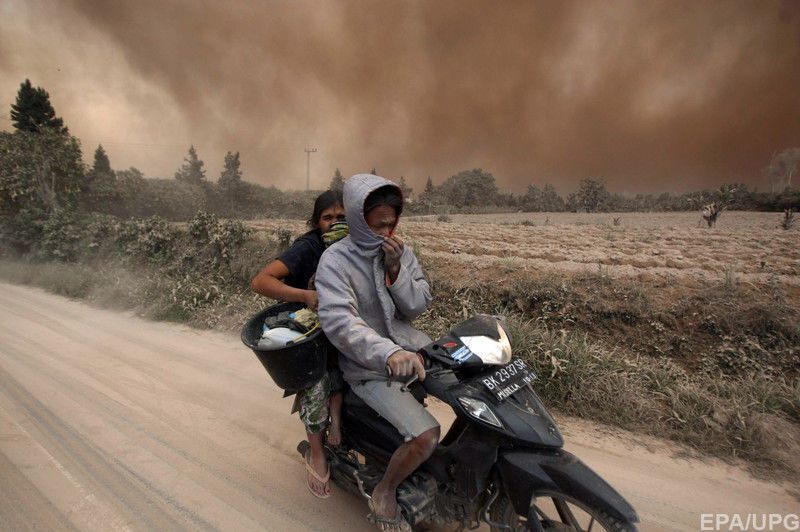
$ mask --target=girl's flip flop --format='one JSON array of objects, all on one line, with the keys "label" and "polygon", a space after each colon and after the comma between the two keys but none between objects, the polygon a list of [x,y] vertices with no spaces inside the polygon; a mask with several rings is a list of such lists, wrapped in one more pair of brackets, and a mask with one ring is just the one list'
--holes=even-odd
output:
[{"label": "girl's flip flop", "polygon": [[[330,466],[324,476],[319,476],[310,463],[310,449],[305,456],[305,466],[308,474],[322,484],[327,485],[330,479]],[[330,491],[324,495],[315,492],[309,479],[306,477],[307,486],[310,492],[316,497],[322,499],[326,499],[330,497]]]}]

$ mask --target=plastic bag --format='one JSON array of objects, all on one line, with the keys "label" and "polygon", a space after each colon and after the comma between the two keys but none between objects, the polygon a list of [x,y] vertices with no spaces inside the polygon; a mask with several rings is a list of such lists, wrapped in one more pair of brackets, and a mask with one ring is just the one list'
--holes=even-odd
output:
[{"label": "plastic bag", "polygon": [[277,327],[266,330],[256,346],[260,349],[272,350],[282,348],[303,335],[302,333],[285,327]]}]

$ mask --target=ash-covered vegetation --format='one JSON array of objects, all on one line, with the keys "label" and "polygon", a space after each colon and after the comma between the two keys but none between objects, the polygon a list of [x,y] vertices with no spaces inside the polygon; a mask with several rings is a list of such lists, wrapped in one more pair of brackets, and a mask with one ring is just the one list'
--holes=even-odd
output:
[{"label": "ash-covered vegetation", "polygon": [[[183,165],[170,177],[146,177],[136,168],[114,169],[102,144],[96,147],[91,168],[83,163],[81,142],[70,133],[51,105],[47,91],[26,81],[21,86],[11,110],[14,132],[0,132],[0,215],[27,221],[41,220],[64,209],[108,214],[123,218],[158,216],[170,221],[187,221],[199,211],[243,219],[303,216],[316,191],[284,191],[246,181],[242,173],[239,152],[227,152],[217,175],[209,169],[194,146],[189,147]],[[406,195],[409,213],[447,215],[451,214],[513,211],[534,212],[576,212],[673,211],[699,210],[712,203],[729,210],[796,211],[800,208],[800,190],[796,184],[800,161],[800,148],[788,148],[775,154],[763,170],[771,188],[769,192],[756,191],[743,184],[726,184],[717,189],[677,194],[648,194],[626,195],[608,191],[602,177],[585,177],[577,190],[562,197],[552,184],[530,184],[524,194],[500,191],[491,172],[478,168],[461,171],[442,180],[437,186],[429,176],[423,189],[415,192],[403,176],[395,177]],[[330,182],[332,188],[341,187],[345,179],[337,168]]]},{"label": "ash-covered vegetation", "polygon": [[[510,318],[517,352],[529,360],[541,376],[537,388],[547,402],[561,411],[677,440],[722,457],[741,456],[772,471],[799,472],[800,438],[800,321],[796,286],[756,286],[721,274],[720,282],[692,288],[676,283],[613,279],[600,269],[596,275],[547,272],[516,278],[511,260],[504,271],[485,276],[453,271],[452,262],[418,251],[432,280],[436,299],[433,309],[418,323],[434,336],[473,312],[502,312]],[[303,218],[309,211],[315,192],[286,192],[244,181],[238,153],[228,153],[216,180],[192,146],[182,166],[168,179],[145,178],[137,169],[114,170],[105,150],[98,145],[91,168],[84,166],[80,144],[56,115],[46,92],[25,82],[12,109],[15,131],[0,133],[0,278],[119,308],[133,309],[146,316],[232,330],[267,302],[250,292],[250,278],[289,241],[286,228],[255,233],[238,218]],[[756,192],[736,184],[694,194],[626,197],[608,192],[601,179],[585,178],[579,190],[563,198],[552,185],[532,186],[522,195],[501,192],[491,174],[479,168],[458,173],[435,186],[430,178],[418,194],[400,177],[412,213],[436,214],[441,222],[461,212],[544,211],[697,210],[712,202],[730,209],[785,210],[784,229],[794,231],[791,210],[800,207],[800,191],[790,185],[798,163],[790,151],[772,159],[766,171],[782,184],[773,192]],[[337,169],[330,185],[341,187],[344,179]]]}]

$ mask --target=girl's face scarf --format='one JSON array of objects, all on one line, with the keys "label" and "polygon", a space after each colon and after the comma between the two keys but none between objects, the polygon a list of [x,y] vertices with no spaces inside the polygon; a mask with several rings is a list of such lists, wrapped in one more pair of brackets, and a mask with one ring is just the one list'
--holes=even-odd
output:
[{"label": "girl's face scarf", "polygon": [[329,231],[323,234],[322,237],[325,247],[326,248],[345,237],[349,234],[349,228],[346,221],[338,221],[331,225]]}]

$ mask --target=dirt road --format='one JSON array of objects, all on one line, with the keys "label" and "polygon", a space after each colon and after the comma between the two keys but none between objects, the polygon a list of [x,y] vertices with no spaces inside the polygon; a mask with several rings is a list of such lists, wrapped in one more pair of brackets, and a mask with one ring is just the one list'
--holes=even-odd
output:
[{"label": "dirt road", "polygon": [[[121,530],[125,529],[322,530],[372,530],[363,519],[367,508],[360,500],[337,491],[328,501],[317,501],[304,488],[301,462],[293,447],[304,436],[299,421],[288,415],[289,405],[253,356],[234,336],[193,330],[188,327],[143,321],[128,314],[101,310],[29,288],[0,284],[0,530],[43,529]],[[569,442],[568,447],[622,492],[641,514],[643,530],[693,530],[699,527],[701,513],[795,513],[800,504],[780,487],[753,479],[739,469],[719,463],[676,458],[676,447],[648,439],[632,445],[626,435],[582,421],[559,419]],[[450,415],[437,407],[437,416],[447,423]]]}]

